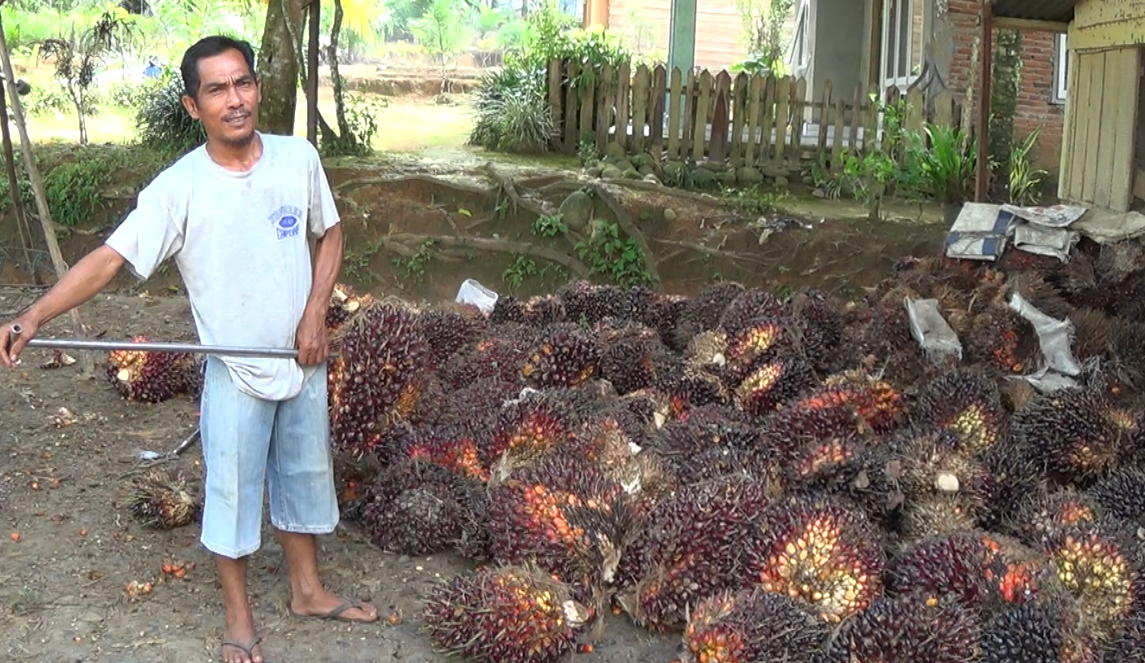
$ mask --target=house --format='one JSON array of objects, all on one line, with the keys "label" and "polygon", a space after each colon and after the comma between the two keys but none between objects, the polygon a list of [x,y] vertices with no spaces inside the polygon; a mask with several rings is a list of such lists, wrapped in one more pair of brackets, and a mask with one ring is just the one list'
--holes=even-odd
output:
[{"label": "house", "polygon": [[[657,51],[666,59],[670,41],[672,0],[586,0],[586,26],[601,26],[627,38],[630,44],[639,48],[642,52]],[[693,66],[715,72],[730,68],[748,58],[748,50],[741,40],[745,28],[735,0],[704,0],[696,5],[695,51]],[[789,18],[784,30],[785,37],[791,34],[793,25],[793,13]]]},{"label": "house", "polygon": [[[808,95],[819,95],[825,81],[830,80],[834,90],[851,90],[860,85],[885,91],[895,86],[904,92],[913,85],[922,88],[929,96],[947,90],[971,109],[976,106],[977,44],[981,38],[979,26],[979,0],[800,0],[795,10],[795,31],[789,69],[795,76],[806,76]],[[1040,131],[1034,162],[1052,172],[1057,170],[1060,160],[1066,92],[1066,25],[1065,21],[1025,19],[998,16],[994,23],[994,32],[1007,28],[1022,31],[1020,89],[1015,116],[1015,138],[1020,140],[1038,127]],[[1045,0],[1046,6],[1063,4],[1060,0]]]}]

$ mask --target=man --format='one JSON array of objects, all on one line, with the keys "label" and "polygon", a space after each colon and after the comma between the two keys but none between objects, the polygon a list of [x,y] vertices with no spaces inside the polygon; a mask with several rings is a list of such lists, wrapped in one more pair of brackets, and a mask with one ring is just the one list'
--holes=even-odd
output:
[{"label": "man", "polygon": [[13,368],[23,348],[42,325],[97,295],[125,265],[144,280],[168,257],[175,261],[186,285],[200,342],[211,345],[298,348],[298,360],[209,356],[206,365],[200,419],[206,475],[201,541],[215,556],[227,614],[221,655],[226,663],[262,663],[246,588],[247,557],[260,546],[264,478],[268,488],[271,520],[289,563],[293,612],[298,615],[366,622],[377,621],[377,609],[342,600],[322,586],[317,571],[315,534],[333,532],[338,519],[326,405],[326,362],[328,355],[325,312],[341,266],[343,237],[338,214],[318,154],[305,139],[259,133],[256,129],[261,92],[249,43],[212,35],[188,48],[181,64],[185,109],[204,126],[207,142],[177,161],[140,192],[137,206],[102,245],[84,257],[18,320],[23,334],[13,338],[10,324],[0,327],[0,361]]}]

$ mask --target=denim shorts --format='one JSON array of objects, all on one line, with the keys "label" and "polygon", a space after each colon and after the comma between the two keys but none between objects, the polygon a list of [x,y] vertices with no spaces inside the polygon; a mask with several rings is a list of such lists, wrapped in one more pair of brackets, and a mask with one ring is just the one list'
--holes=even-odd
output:
[{"label": "denim shorts", "polygon": [[335,489],[327,403],[327,365],[319,366],[296,397],[281,402],[258,399],[240,391],[233,383],[228,370],[221,360],[212,357],[206,362],[201,403],[200,425],[203,455],[206,469],[201,542],[211,552],[234,559],[251,554],[260,547],[263,515],[264,479],[272,526],[284,532],[323,534],[332,532],[340,519]]}]

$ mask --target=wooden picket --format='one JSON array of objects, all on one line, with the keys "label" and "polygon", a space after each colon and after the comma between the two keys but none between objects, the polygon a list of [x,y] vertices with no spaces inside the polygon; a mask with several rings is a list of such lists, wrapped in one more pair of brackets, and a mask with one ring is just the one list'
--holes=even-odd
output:
[{"label": "wooden picket", "polygon": [[[828,79],[816,95],[809,95],[805,78],[702,70],[639,66],[604,66],[597,72],[582,70],[580,62],[553,60],[548,66],[548,102],[554,125],[553,147],[566,153],[576,153],[586,139],[594,144],[597,155],[603,155],[609,143],[617,142],[629,153],[648,152],[658,159],[721,162],[735,167],[750,166],[774,175],[797,172],[822,154],[829,168],[838,168],[846,151],[865,153],[879,148],[879,106],[870,99],[879,89],[861,85],[849,90],[837,88]],[[904,95],[908,105],[903,127],[918,132],[928,123],[957,127],[961,118],[961,107],[948,91],[928,101],[917,88]],[[891,102],[903,97],[897,88],[890,88],[885,96]]]}]

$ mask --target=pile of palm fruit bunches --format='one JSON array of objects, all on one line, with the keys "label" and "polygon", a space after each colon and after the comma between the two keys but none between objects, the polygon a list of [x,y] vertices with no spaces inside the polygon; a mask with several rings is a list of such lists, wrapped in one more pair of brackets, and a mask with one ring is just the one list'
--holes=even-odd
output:
[{"label": "pile of palm fruit bunches", "polygon": [[[729,282],[712,282],[692,297],[573,281],[545,297],[500,297],[490,313],[455,304],[423,308],[338,287],[327,318],[338,352],[328,376],[333,443],[344,458],[339,471],[344,515],[384,550],[411,556],[453,552],[475,561],[470,570],[435,584],[424,598],[423,631],[440,650],[470,660],[506,663],[555,661],[590,645],[613,618],[678,638],[682,662],[1079,663],[1134,660],[1145,647],[1145,408],[1145,253],[1136,242],[1075,254],[1068,263],[1015,251],[990,264],[932,258],[899,260],[885,282],[846,302],[807,288],[783,296]],[[1015,292],[1048,316],[1073,322],[1072,352],[1084,367],[1074,386],[1041,392],[1023,378],[1045,363],[1035,328],[1008,304]],[[905,299],[934,299],[962,345],[962,355],[924,353],[910,331]],[[167,394],[189,383],[171,358],[151,372],[115,364],[112,381],[138,393]]]}]

